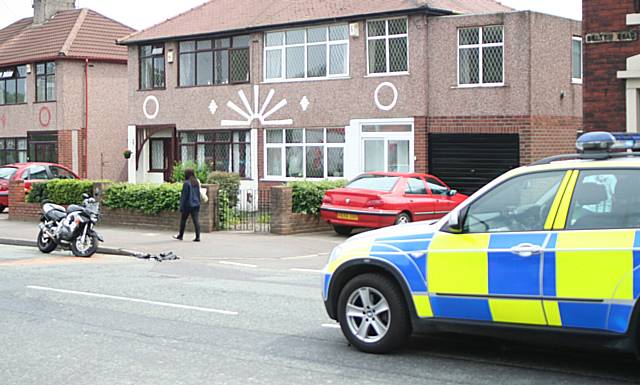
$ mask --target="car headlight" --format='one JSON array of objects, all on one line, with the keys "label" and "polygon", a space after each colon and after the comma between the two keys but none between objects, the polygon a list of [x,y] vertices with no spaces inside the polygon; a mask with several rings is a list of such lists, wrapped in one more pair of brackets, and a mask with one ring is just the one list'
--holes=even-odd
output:
[{"label": "car headlight", "polygon": [[334,261],[338,258],[340,257],[340,256],[343,252],[344,248],[344,244],[339,244],[341,245],[336,246],[332,251],[327,262],[327,265],[331,264]]}]

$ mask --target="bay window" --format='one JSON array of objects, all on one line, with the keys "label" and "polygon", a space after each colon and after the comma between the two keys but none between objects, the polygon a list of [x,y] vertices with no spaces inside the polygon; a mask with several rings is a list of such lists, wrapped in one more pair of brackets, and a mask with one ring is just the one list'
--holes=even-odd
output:
[{"label": "bay window", "polygon": [[26,80],[27,74],[26,65],[22,65],[3,69],[0,69],[0,105],[11,104],[19,104],[26,103]]},{"label": "bay window", "polygon": [[140,71],[140,83],[139,85],[141,90],[160,89],[165,87],[165,66],[164,45],[160,44],[161,45],[149,45],[141,46],[139,51],[140,55],[139,65]]},{"label": "bay window", "polygon": [[179,66],[180,70],[179,85],[184,87],[229,84],[249,83],[250,71],[250,35],[243,35],[230,38],[226,38],[180,42]]},{"label": "bay window", "polygon": [[325,26],[266,33],[265,38],[264,66],[265,70],[264,76],[267,81],[326,78],[348,76],[349,37],[348,24]]},{"label": "bay window", "polygon": [[375,20],[367,21],[367,40],[368,62],[368,74],[383,74],[408,72],[408,18],[395,18],[397,19],[379,20]]},{"label": "bay window", "polygon": [[0,138],[0,165],[15,163],[24,163],[28,161],[27,154],[27,138]]},{"label": "bay window", "polygon": [[191,131],[181,132],[179,137],[180,143],[180,152],[182,161],[191,161],[201,164],[205,163],[211,166],[214,171],[220,171],[240,174],[239,175],[243,178],[251,179],[251,134],[250,130],[235,130],[231,131],[221,130],[216,130],[212,131]]},{"label": "bay window", "polygon": [[265,174],[267,178],[315,178],[319,179],[344,177],[344,162],[345,128],[311,128],[305,129],[295,128],[293,129],[271,129],[265,130]]}]

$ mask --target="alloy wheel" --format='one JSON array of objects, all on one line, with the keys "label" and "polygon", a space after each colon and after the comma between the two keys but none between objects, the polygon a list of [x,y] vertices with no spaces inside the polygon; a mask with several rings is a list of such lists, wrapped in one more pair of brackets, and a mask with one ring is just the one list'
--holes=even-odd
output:
[{"label": "alloy wheel", "polygon": [[390,308],[387,300],[380,291],[370,287],[361,287],[353,292],[348,298],[346,312],[346,319],[351,333],[357,338],[363,342],[368,343],[374,343],[379,341],[384,338],[388,331],[391,323],[391,317]]}]

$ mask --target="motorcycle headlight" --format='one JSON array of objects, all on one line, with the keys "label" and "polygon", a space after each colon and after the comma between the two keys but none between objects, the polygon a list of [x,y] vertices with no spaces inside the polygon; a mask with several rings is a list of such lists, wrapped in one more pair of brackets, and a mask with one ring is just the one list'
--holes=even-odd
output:
[{"label": "motorcycle headlight", "polygon": [[90,213],[90,218],[92,222],[96,223],[97,222],[99,217],[98,214],[96,214],[92,213],[91,215]]}]

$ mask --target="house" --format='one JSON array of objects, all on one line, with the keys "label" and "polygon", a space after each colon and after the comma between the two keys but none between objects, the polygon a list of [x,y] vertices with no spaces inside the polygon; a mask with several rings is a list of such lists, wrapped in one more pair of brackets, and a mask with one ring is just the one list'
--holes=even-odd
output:
[{"label": "house", "polygon": [[127,147],[126,129],[127,77],[127,49],[114,43],[116,38],[131,33],[132,29],[89,9],[76,9],[74,0],[34,0],[34,17],[18,20],[0,31],[0,164],[31,161],[57,162],[67,166],[82,176],[97,179],[126,179],[126,163],[121,152]]},{"label": "house", "polygon": [[639,132],[640,123],[639,119],[640,63],[640,33],[638,29],[640,22],[640,2],[632,0],[591,0],[583,2],[584,58],[584,125],[585,131]]},{"label": "house", "polygon": [[217,170],[240,173],[244,189],[254,189],[298,179],[352,178],[365,171],[401,171],[432,172],[462,191],[470,193],[504,171],[551,154],[571,149],[581,125],[582,105],[581,85],[571,81],[572,39],[582,33],[579,22],[532,12],[516,12],[492,0],[376,0],[304,2],[289,0],[213,0],[162,23],[118,40],[129,48],[129,148],[136,154],[129,161],[130,182],[160,182],[168,180],[175,160],[208,162]]}]

